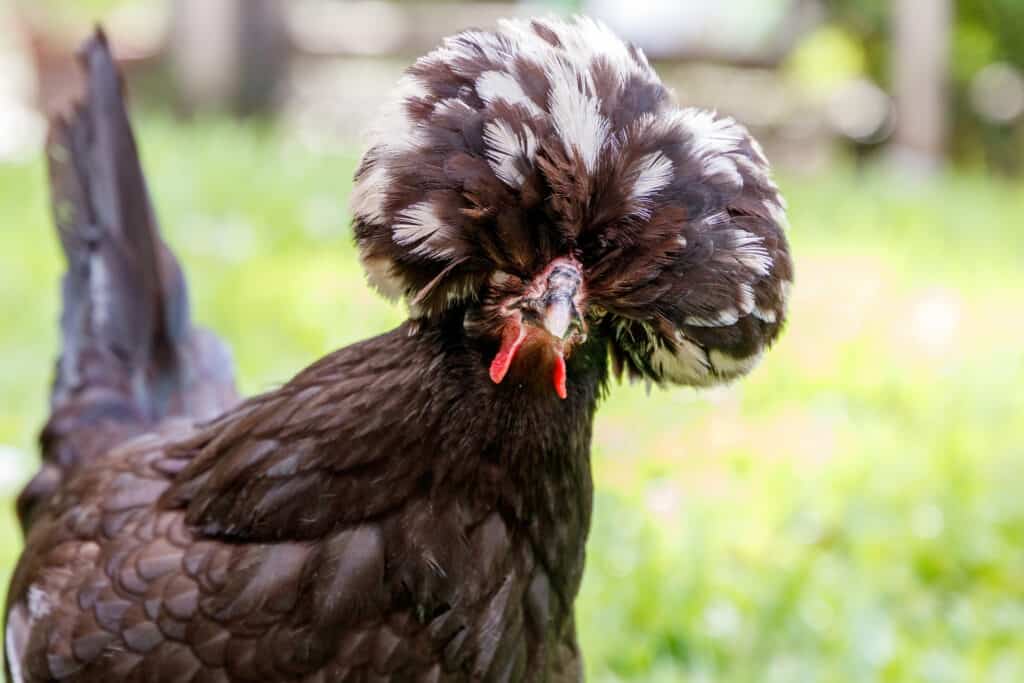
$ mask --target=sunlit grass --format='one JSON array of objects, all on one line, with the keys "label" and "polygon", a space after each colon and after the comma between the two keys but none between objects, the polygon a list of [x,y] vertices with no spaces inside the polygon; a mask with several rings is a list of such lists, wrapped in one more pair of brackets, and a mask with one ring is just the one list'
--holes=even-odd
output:
[{"label": "sunlit grass", "polygon": [[[595,471],[599,492],[578,621],[592,681],[1024,681],[1024,495],[1024,357],[1021,353],[1024,245],[1024,187],[960,175],[912,184],[878,171],[862,175],[840,170],[819,178],[786,178],[798,279],[788,331],[757,372],[734,387],[703,393],[617,386],[596,420]],[[197,317],[223,334],[234,349],[244,389],[251,392],[273,386],[330,349],[387,329],[402,316],[365,287],[350,240],[346,200],[355,157],[311,150],[276,132],[212,120],[184,128],[161,117],[143,116],[140,135],[160,217],[189,274]],[[4,320],[0,336],[0,469],[30,471],[34,434],[43,418],[56,339],[58,251],[49,223],[42,165],[0,168],[0,302]],[[17,552],[17,534],[10,515],[0,518],[0,563],[9,568]]]}]

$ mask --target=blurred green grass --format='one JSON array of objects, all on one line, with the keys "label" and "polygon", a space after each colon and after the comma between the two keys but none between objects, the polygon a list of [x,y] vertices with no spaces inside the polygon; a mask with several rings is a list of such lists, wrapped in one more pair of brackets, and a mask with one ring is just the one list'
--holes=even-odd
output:
[{"label": "blurred green grass", "polygon": [[[782,179],[789,202],[798,278],[789,330],[754,375],[736,386],[702,393],[617,386],[598,416],[595,441],[596,513],[578,619],[591,681],[1020,681],[1024,679],[1024,365],[1022,353],[1024,284],[1024,191],[1020,185],[964,174],[917,182],[876,171],[837,170],[820,176]],[[145,162],[166,236],[179,253],[190,278],[197,318],[220,331],[234,348],[245,391],[268,389],[329,350],[384,330],[403,316],[366,288],[350,240],[346,201],[355,155],[311,150],[281,130],[212,119],[185,126],[160,115],[142,114],[138,121]],[[34,467],[34,435],[43,418],[56,342],[58,250],[48,215],[43,165],[0,166],[0,301],[4,321],[0,331],[0,470],[8,484]],[[9,573],[20,543],[8,502],[0,516],[0,568]]]}]

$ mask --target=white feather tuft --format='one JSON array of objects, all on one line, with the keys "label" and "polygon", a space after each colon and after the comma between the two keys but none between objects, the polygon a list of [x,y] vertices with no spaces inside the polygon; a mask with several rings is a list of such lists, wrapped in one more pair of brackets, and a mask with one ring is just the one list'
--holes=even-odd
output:
[{"label": "white feather tuft", "polygon": [[691,135],[691,149],[695,155],[709,160],[717,156],[735,153],[744,139],[749,137],[745,129],[730,117],[719,117],[714,111],[692,108],[673,111],[669,116],[670,123],[679,125]]},{"label": "white feather tuft", "polygon": [[654,195],[670,183],[673,177],[674,167],[672,161],[659,151],[645,155],[637,163],[635,167],[636,179],[630,193],[630,199],[638,204],[643,205]]},{"label": "white feather tuft", "polygon": [[[607,60],[622,84],[630,75],[637,74],[647,76],[653,80],[657,79],[640,49],[636,50],[636,60],[630,53],[629,47],[603,23],[586,16],[576,16],[571,21],[549,20],[536,20],[538,24],[557,36],[565,52],[583,67],[590,68],[597,57]],[[503,29],[512,23],[528,24],[524,22],[504,22]]]},{"label": "white feather tuft", "polygon": [[742,229],[734,228],[729,233],[728,240],[722,250],[716,253],[716,259],[723,261],[735,261],[759,276],[767,276],[770,272],[773,265],[773,261],[764,244],[764,238]]},{"label": "white feather tuft", "polygon": [[353,215],[369,223],[380,224],[385,221],[384,204],[391,181],[383,163],[375,163],[368,172],[361,176],[355,184],[350,197],[350,205]]},{"label": "white feather tuft", "polygon": [[487,123],[484,130],[484,141],[488,148],[486,155],[491,168],[500,179],[511,187],[521,187],[525,177],[516,163],[521,159],[532,165],[538,143],[533,132],[529,127],[523,128],[522,133],[517,133],[507,121],[498,120]]},{"label": "white feather tuft", "polygon": [[544,112],[534,101],[527,96],[519,82],[511,74],[495,71],[487,71],[482,74],[476,83],[476,90],[481,99],[489,104],[500,98],[511,104],[523,106],[534,116],[543,116]]},{"label": "white feather tuft", "polygon": [[763,356],[763,349],[751,355],[744,358],[736,358],[714,348],[709,354],[709,358],[716,374],[723,379],[732,379],[748,373],[759,363]]},{"label": "white feather tuft", "polygon": [[[702,160],[702,170],[705,175],[722,179],[739,190],[744,184],[741,168],[758,181],[766,180],[766,163],[762,158],[750,160],[740,151],[743,141],[753,142],[746,129],[730,117],[720,117],[713,111],[691,108],[674,111],[667,116],[666,124],[672,126],[679,126],[690,137],[690,148],[693,155]],[[756,156],[759,148],[754,148]]]},{"label": "white feather tuft", "polygon": [[743,184],[743,179],[740,173],[734,158],[736,155],[718,155],[704,160],[703,170],[707,176],[720,178],[738,190],[742,188]]},{"label": "white feather tuft", "polygon": [[687,338],[677,335],[675,342],[665,346],[657,344],[650,357],[651,368],[656,372],[659,379],[666,380],[679,384],[694,386],[706,386],[714,381],[711,371],[710,362],[703,348]]},{"label": "white feather tuft", "polygon": [[[503,64],[508,62],[509,52],[506,45],[502,41],[498,34],[479,30],[468,30],[445,39],[443,43],[444,48],[448,48],[457,59],[453,61],[464,60],[471,60],[478,61],[481,56],[495,65]],[[444,60],[451,66],[458,66],[448,60]]]},{"label": "white feather tuft", "polygon": [[394,152],[402,152],[411,150],[420,146],[424,140],[420,127],[408,116],[407,106],[410,100],[424,98],[429,95],[426,85],[412,74],[405,74],[400,79],[392,93],[388,104],[381,113],[376,124],[372,128],[370,134],[372,150],[375,146]]},{"label": "white feather tuft", "polygon": [[734,325],[739,321],[739,313],[736,308],[730,307],[707,316],[687,316],[684,320],[684,324],[696,327],[722,327]]},{"label": "white feather tuft", "polygon": [[396,300],[405,293],[405,286],[402,279],[396,276],[392,271],[393,263],[389,258],[378,256],[368,256],[361,252],[360,259],[367,276],[368,282],[389,300]]},{"label": "white feather tuft", "polygon": [[739,284],[739,295],[738,308],[741,315],[749,315],[754,309],[756,304],[753,288],[749,283],[744,282]]},{"label": "white feather tuft", "polygon": [[594,172],[600,154],[608,140],[610,124],[601,112],[599,102],[590,94],[593,89],[590,73],[562,60],[545,66],[551,86],[549,104],[552,121],[567,154],[571,157],[578,152],[588,172]]},{"label": "white feather tuft", "polygon": [[776,323],[778,318],[776,311],[769,309],[765,309],[756,305],[752,312],[754,317],[767,323],[772,324]]},{"label": "white feather tuft", "polygon": [[417,245],[412,251],[416,254],[430,258],[441,259],[450,257],[453,253],[451,248],[438,246],[438,242],[444,238],[448,237],[448,228],[438,216],[434,205],[429,201],[424,201],[412,205],[398,213],[392,229],[394,237],[396,243],[408,246]]}]

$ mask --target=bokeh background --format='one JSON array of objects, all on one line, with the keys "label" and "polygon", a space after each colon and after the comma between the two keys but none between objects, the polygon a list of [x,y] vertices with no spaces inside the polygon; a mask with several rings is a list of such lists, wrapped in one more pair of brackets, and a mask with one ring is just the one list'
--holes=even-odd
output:
[{"label": "bokeh background", "polygon": [[739,385],[702,392],[617,386],[598,415],[595,440],[596,512],[578,620],[592,682],[1024,681],[1024,180],[1024,3],[1015,0],[565,0],[545,4],[312,0],[0,0],[0,575],[4,585],[21,543],[10,501],[36,465],[35,437],[43,417],[57,338],[59,250],[51,225],[41,149],[47,115],[64,107],[77,89],[71,52],[98,19],[108,27],[128,78],[142,151],[164,232],[186,266],[198,319],[220,331],[234,348],[246,392],[271,388],[331,349],[384,330],[404,316],[366,288],[351,242],[347,199],[364,129],[403,67],[447,33],[504,16],[586,11],[645,48],[682,102],[718,108],[747,123],[764,142],[789,202],[798,278],[788,330],[760,368]]}]

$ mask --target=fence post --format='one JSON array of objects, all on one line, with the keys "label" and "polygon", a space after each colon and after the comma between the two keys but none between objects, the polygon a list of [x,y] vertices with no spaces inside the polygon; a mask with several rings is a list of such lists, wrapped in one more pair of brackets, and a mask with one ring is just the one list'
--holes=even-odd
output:
[{"label": "fence post", "polygon": [[258,112],[271,106],[287,73],[288,46],[281,3],[276,0],[173,0],[172,20],[169,48],[171,72],[185,110],[220,109],[245,114]]},{"label": "fence post", "polygon": [[950,43],[953,12],[951,0],[892,0],[892,59],[893,83],[897,114],[893,142],[896,161],[924,171],[935,170],[942,164],[946,151],[948,129],[949,95],[948,91]]}]

